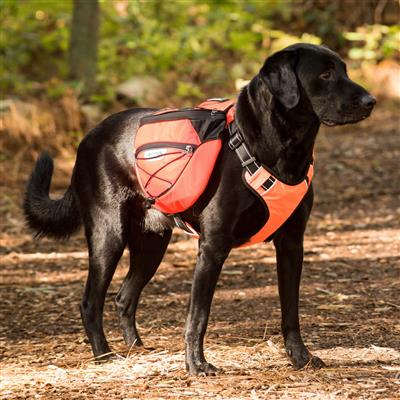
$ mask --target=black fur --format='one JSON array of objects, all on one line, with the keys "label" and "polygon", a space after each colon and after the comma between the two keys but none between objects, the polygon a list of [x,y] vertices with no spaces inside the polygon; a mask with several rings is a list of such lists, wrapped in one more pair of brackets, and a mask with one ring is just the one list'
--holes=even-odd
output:
[{"label": "black fur", "polygon": [[[150,113],[151,109],[138,109],[115,114],[103,121],[84,138],[79,147],[71,185],[62,200],[52,201],[48,197],[52,165],[47,155],[39,160],[28,186],[25,209],[29,225],[39,233],[59,237],[68,235],[78,227],[80,218],[83,222],[89,250],[89,272],[81,308],[82,319],[95,356],[104,358],[111,352],[104,334],[102,319],[105,294],[126,244],[130,251],[130,269],[117,296],[116,301],[125,340],[128,346],[142,344],[135,322],[136,310],[141,291],[157,270],[171,237],[171,219],[154,210],[147,210],[134,173],[134,159],[133,142],[140,118]],[[299,44],[287,48],[267,59],[259,74],[240,93],[236,106],[236,121],[253,155],[285,183],[294,184],[304,177],[312,156],[315,139],[321,122],[330,125],[353,123],[369,117],[376,100],[348,78],[343,61],[327,47]],[[203,344],[213,295],[222,266],[232,248],[244,243],[262,227],[265,216],[263,206],[256,196],[244,185],[241,177],[243,170],[235,153],[229,149],[227,135],[207,189],[194,206],[183,214],[184,218],[200,231],[199,249],[192,287],[185,335],[186,353],[186,367],[190,374],[213,374],[216,370],[204,357]],[[308,363],[318,369],[324,365],[320,359],[311,355],[301,338],[298,313],[299,289],[303,256],[303,236],[313,203],[313,185],[294,213],[274,235],[273,242],[276,249],[279,291],[282,314],[282,331],[287,353],[295,368],[301,368]]]},{"label": "black fur", "polygon": [[65,239],[78,230],[81,226],[81,218],[78,207],[78,203],[75,197],[73,186],[69,187],[63,197],[58,200],[50,200],[49,193],[53,171],[53,162],[51,158],[47,153],[43,153],[37,161],[27,186],[23,207],[26,220],[30,228],[35,232],[37,237],[46,236],[61,239]]}]

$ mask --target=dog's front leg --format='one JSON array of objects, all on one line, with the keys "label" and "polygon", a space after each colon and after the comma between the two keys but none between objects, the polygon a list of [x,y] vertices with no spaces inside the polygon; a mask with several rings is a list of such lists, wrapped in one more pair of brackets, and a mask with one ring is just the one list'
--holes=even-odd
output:
[{"label": "dog's front leg", "polygon": [[303,261],[303,236],[304,230],[308,216],[308,207],[305,205],[301,205],[287,222],[281,233],[274,240],[276,251],[279,292],[280,297],[282,318],[282,331],[284,339],[286,351],[295,368],[300,369],[308,364],[315,368],[320,368],[325,366],[322,360],[317,357],[311,355],[304,343],[301,336],[300,329],[298,308],[299,302],[299,290]]},{"label": "dog's front leg", "polygon": [[203,348],[204,338],[206,330],[213,296],[218,278],[223,264],[232,248],[218,240],[210,239],[200,240],[199,249],[193,281],[185,334],[186,368],[190,375],[211,375],[216,373],[218,369],[206,361]]}]

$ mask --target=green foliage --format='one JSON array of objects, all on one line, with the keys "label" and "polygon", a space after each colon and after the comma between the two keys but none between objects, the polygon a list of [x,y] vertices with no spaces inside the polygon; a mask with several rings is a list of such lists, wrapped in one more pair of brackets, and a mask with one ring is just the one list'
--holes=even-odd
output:
[{"label": "green foliage", "polygon": [[67,1],[34,1],[4,0],[1,5],[0,60],[0,91],[22,93],[34,91],[41,85],[37,84],[46,80],[50,77],[56,76],[60,78],[65,78],[67,71],[66,57],[68,46],[69,24],[71,12],[71,3]]},{"label": "green foliage", "polygon": [[[106,1],[103,8],[102,43],[100,47],[99,76],[101,80],[116,83],[137,75],[152,75],[165,82],[171,92],[182,98],[200,97],[204,91],[217,93],[222,89],[233,88],[231,75],[227,73],[227,65],[242,63],[242,74],[247,75],[256,72],[262,58],[259,53],[262,48],[263,33],[268,31],[268,16],[270,11],[258,1],[241,2],[227,1],[214,1],[172,2],[155,1],[151,2],[128,2],[126,8],[116,16],[115,4]],[[259,14],[260,23],[256,24],[255,14]],[[180,84],[174,85],[179,80]]]},{"label": "green foliage", "polygon": [[368,26],[359,27],[356,31],[344,33],[344,37],[354,44],[349,51],[348,55],[352,60],[372,62],[376,62],[376,60],[398,56],[400,45],[400,27],[398,26],[389,27],[384,25],[372,25]]},{"label": "green foliage", "polygon": [[[244,1],[228,0],[201,0],[179,1],[150,0],[146,1],[102,0],[101,5],[101,33],[98,56],[98,89],[91,101],[107,105],[114,101],[116,85],[134,76],[147,75],[153,76],[160,80],[172,101],[181,99],[189,101],[207,96],[229,95],[234,89],[235,80],[248,78],[256,73],[265,57],[283,47],[296,42],[326,43],[349,50],[348,56],[355,60],[371,60],[375,62],[387,57],[393,57],[398,52],[399,28],[380,25],[364,26],[353,32],[341,33],[336,25],[334,15],[338,8],[333,2],[322,8],[312,7],[311,3],[294,0],[248,0]],[[72,9],[72,0],[55,1],[37,0],[2,0],[0,47],[0,92],[15,95],[41,95],[59,98],[71,86],[79,96],[81,88],[77,82],[68,82],[68,51],[69,31]]]}]

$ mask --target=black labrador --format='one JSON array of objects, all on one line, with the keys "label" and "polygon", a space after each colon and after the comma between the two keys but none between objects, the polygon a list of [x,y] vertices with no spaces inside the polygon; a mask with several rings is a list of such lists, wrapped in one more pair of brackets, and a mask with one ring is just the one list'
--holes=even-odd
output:
[{"label": "black labrador", "polygon": [[[156,272],[170,240],[173,226],[171,218],[153,209],[148,210],[134,173],[134,158],[133,141],[140,119],[155,110],[149,109],[131,109],[110,116],[86,135],[80,144],[70,186],[61,200],[53,200],[48,197],[53,169],[52,159],[46,153],[38,159],[27,187],[24,209],[27,223],[39,235],[65,239],[78,229],[83,222],[89,250],[89,273],[80,309],[84,326],[95,356],[106,358],[112,353],[103,332],[103,308],[106,293],[124,248],[128,245],[130,253],[130,268],[116,297],[116,302],[125,340],[128,346],[142,344],[135,322],[136,309],[142,290]],[[252,155],[283,181],[290,184],[304,177],[313,155],[314,142],[321,123],[330,126],[354,123],[367,118],[375,105],[375,98],[348,77],[345,63],[327,47],[308,44],[296,44],[279,51],[267,59],[260,71],[240,93],[236,105],[236,123]],[[208,187],[196,204],[181,216],[200,231],[199,248],[192,287],[185,334],[186,352],[186,368],[190,374],[213,374],[217,369],[205,360],[203,345],[212,299],[221,268],[232,248],[246,242],[260,227],[263,210],[260,201],[242,183],[242,167],[236,154],[229,148],[227,135]],[[303,258],[303,236],[313,203],[312,185],[296,210],[274,236],[282,317],[282,330],[287,353],[295,368],[301,368],[308,364],[316,368],[325,366],[320,359],[311,355],[301,338],[298,313],[299,289]]]}]

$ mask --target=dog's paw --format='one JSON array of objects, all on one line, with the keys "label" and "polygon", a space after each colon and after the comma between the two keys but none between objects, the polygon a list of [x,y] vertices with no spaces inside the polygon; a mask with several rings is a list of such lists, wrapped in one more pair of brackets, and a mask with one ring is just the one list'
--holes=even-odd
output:
[{"label": "dog's paw", "polygon": [[198,376],[214,376],[218,374],[221,370],[213,365],[205,361],[199,364],[191,365],[187,366],[187,370],[189,374],[189,375]]},{"label": "dog's paw", "polygon": [[309,361],[309,365],[314,369],[318,369],[325,368],[326,366],[326,365],[320,358],[315,356],[311,356],[311,358]]},{"label": "dog's paw", "polygon": [[142,347],[143,343],[137,330],[135,326],[134,325],[133,327],[131,322],[128,324],[124,322],[126,321],[122,321],[121,324],[124,341],[129,349],[133,347]]},{"label": "dog's paw", "polygon": [[289,358],[292,363],[294,369],[298,370],[303,368],[309,363],[310,359],[310,354],[305,346],[301,346],[300,348],[296,347],[293,349],[287,349],[287,354]]},{"label": "dog's paw", "polygon": [[287,354],[289,358],[293,365],[294,369],[299,370],[308,367],[315,369],[319,369],[326,366],[324,362],[319,358],[312,355],[304,344],[299,333],[294,331],[293,333],[289,334],[286,340],[285,345]]},{"label": "dog's paw", "polygon": [[124,334],[124,339],[127,346],[130,349],[134,347],[143,347],[143,343],[140,337],[138,336],[125,336]]},{"label": "dog's paw", "polygon": [[311,367],[313,369],[320,369],[326,367],[325,363],[318,357],[314,356],[308,351],[306,347],[305,347],[299,351],[295,352],[288,350],[287,353],[289,357],[292,362],[294,369],[299,370],[305,368]]}]

